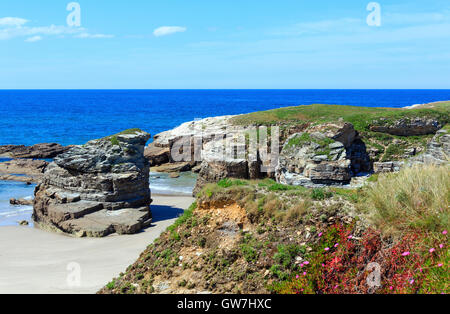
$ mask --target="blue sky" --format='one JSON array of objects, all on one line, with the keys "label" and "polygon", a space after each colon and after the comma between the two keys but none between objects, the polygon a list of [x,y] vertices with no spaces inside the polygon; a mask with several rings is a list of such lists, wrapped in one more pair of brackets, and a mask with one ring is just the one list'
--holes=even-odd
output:
[{"label": "blue sky", "polygon": [[100,89],[125,88],[149,89],[168,88],[288,88],[299,89],[322,88],[450,88],[450,0],[377,1],[381,8],[381,26],[369,26],[366,21],[368,15],[367,6],[370,1],[300,0],[257,1],[253,0],[160,0],[79,0],[81,11],[81,27],[69,27],[66,22],[69,12],[65,9],[70,0],[1,0],[0,8],[0,89],[37,88]]}]

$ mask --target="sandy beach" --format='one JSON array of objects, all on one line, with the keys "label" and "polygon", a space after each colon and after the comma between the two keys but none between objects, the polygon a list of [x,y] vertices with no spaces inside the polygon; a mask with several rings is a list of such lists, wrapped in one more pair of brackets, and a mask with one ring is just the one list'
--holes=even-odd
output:
[{"label": "sandy beach", "polygon": [[[73,294],[94,293],[122,272],[137,259],[140,253],[151,243],[195,200],[191,197],[185,196],[174,196],[152,195],[153,200],[152,207],[153,221],[152,226],[137,234],[120,236],[115,235],[104,238],[75,238],[64,235],[52,233],[34,228],[22,227],[0,227],[0,294],[9,293],[24,293],[29,294],[52,293],[68,293]],[[80,273],[80,286],[73,286],[71,279],[77,271],[78,264]]]}]

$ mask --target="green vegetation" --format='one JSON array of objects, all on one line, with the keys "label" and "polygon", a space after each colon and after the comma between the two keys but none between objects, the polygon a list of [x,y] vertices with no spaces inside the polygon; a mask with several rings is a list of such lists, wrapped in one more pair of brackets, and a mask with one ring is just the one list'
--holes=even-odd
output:
[{"label": "green vegetation", "polygon": [[324,189],[313,189],[311,192],[311,198],[314,200],[323,200],[327,198],[329,198],[333,196],[333,193],[329,191],[325,191]]},{"label": "green vegetation", "polygon": [[137,128],[131,128],[133,129],[128,129],[113,135],[102,138],[102,140],[109,140],[113,146],[120,146],[120,141],[119,143],[118,136],[121,135],[134,134],[138,133],[143,132],[141,129]]},{"label": "green vegetation", "polygon": [[115,135],[124,135],[131,134],[142,133],[143,131],[141,129],[137,128],[131,128],[133,129],[128,129],[118,133]]},{"label": "green vegetation", "polygon": [[193,215],[193,211],[197,208],[197,204],[195,201],[188,209],[184,211],[183,215],[178,218],[175,222],[175,223],[170,226],[169,226],[167,230],[172,234],[175,234],[177,228],[185,223],[191,219]]},{"label": "green vegetation", "polygon": [[406,230],[417,229],[426,232],[434,232],[441,230],[450,228],[449,219],[450,217],[448,209],[450,198],[450,180],[449,167],[421,166],[419,167],[406,168],[397,174],[390,174],[380,175],[375,184],[368,189],[366,198],[364,204],[365,209],[372,217],[377,227],[381,229],[387,234],[400,234]]},{"label": "green vegetation", "polygon": [[408,109],[358,107],[350,106],[316,104],[305,106],[290,107],[252,113],[235,117],[230,121],[237,125],[273,125],[278,123],[289,124],[301,124],[308,123],[319,124],[327,122],[335,122],[342,118],[346,122],[351,122],[357,131],[368,131],[368,127],[377,119],[384,118],[383,123],[388,124],[397,119],[403,118],[426,117],[432,117],[437,119],[444,125],[450,122],[449,119],[450,102],[435,103],[432,108]]},{"label": "green vegetation", "polygon": [[111,136],[109,139],[112,145],[115,146],[119,146],[120,144],[117,138],[117,136]]},{"label": "green vegetation", "polygon": [[[290,107],[241,115],[233,118],[231,122],[237,125],[280,125],[282,130],[301,126],[307,127],[330,122],[343,121],[352,123],[369,149],[375,149],[379,151],[373,159],[377,161],[398,160],[403,159],[407,149],[414,147],[424,148],[433,135],[415,136],[398,136],[370,131],[370,125],[389,125],[400,119],[431,118],[438,120],[447,130],[450,119],[450,102],[442,102],[415,109],[375,108],[317,104],[305,106]],[[312,142],[311,136],[305,132],[302,135],[291,138],[287,144],[288,147],[296,147]],[[317,154],[330,156],[330,150],[327,146],[332,142],[318,142],[314,139],[323,149]]]},{"label": "green vegetation", "polygon": [[309,133],[308,133],[305,132],[300,135],[295,136],[290,139],[287,144],[287,147],[300,147],[311,142],[312,141],[311,137]]},{"label": "green vegetation", "polygon": [[216,184],[220,187],[225,188],[233,186],[238,186],[247,185],[247,182],[240,180],[234,180],[226,178],[221,180]]}]

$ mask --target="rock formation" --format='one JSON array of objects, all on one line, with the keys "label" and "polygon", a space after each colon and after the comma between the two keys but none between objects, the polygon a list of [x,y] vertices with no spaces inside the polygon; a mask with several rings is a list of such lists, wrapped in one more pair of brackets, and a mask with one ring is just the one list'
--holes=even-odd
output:
[{"label": "rock formation", "polygon": [[20,198],[20,199],[11,198],[9,202],[10,202],[11,205],[19,206],[23,205],[27,205],[28,206],[33,205],[33,199],[29,198],[31,199]]},{"label": "rock formation", "polygon": [[358,134],[354,129],[352,124],[346,123],[329,123],[316,126],[308,129],[304,132],[295,134],[288,138],[285,143],[281,152],[278,165],[276,169],[276,178],[278,182],[285,184],[294,185],[313,186],[325,184],[348,184],[353,176],[360,172],[366,172],[370,171],[370,162],[364,143],[359,139]]},{"label": "rock formation", "polygon": [[14,160],[8,161],[0,163],[0,178],[3,180],[19,181],[28,182],[38,182],[40,181],[47,166],[48,162],[42,160],[20,159],[16,159]]},{"label": "rock formation", "polygon": [[414,118],[403,118],[392,122],[388,119],[381,119],[375,123],[370,127],[370,131],[379,132],[402,136],[414,136],[431,134],[435,134],[442,126],[437,120],[430,118],[426,118],[416,117]]},{"label": "rock formation", "polygon": [[[226,116],[209,118],[185,123],[176,128],[156,135],[153,142],[146,150],[146,156],[155,167],[155,171],[168,172],[188,171],[194,169],[199,173],[194,195],[206,184],[219,181],[224,178],[249,179],[274,178],[280,183],[291,185],[302,185],[312,187],[334,184],[347,184],[356,176],[363,175],[359,181],[369,173],[388,172],[398,171],[411,157],[417,162],[442,162],[446,145],[436,142],[436,137],[428,146],[428,153],[424,153],[430,134],[444,134],[440,130],[447,122],[446,118],[435,112],[424,114],[416,114],[412,111],[396,115],[369,117],[336,118],[326,121],[325,117],[308,117],[295,123],[288,121],[275,121],[258,122],[258,115],[241,124],[238,116]],[[269,122],[279,128],[280,156],[276,167],[266,158],[265,149],[259,142],[256,146],[256,151],[249,150],[249,135],[252,130]],[[233,143],[233,139],[245,136],[245,143]],[[174,159],[174,153],[185,156],[183,160]],[[224,147],[231,151],[231,155],[222,154]],[[236,154],[243,147],[246,155]],[[358,127],[359,134],[354,127]],[[198,140],[201,136],[200,145]]]},{"label": "rock formation", "polygon": [[450,160],[450,135],[447,129],[439,130],[428,145],[426,151],[422,154],[412,158],[408,162],[408,164],[434,164],[439,165],[448,164]]},{"label": "rock formation", "polygon": [[47,159],[53,158],[62,153],[66,151],[70,148],[69,146],[65,147],[59,144],[53,143],[42,143],[40,144],[36,144],[32,146],[16,145],[6,145],[0,146],[0,155],[5,156],[12,158],[34,158]]},{"label": "rock formation", "polygon": [[407,166],[411,166],[419,164],[428,164],[441,165],[448,164],[450,159],[450,135],[447,130],[441,128],[436,134],[427,146],[427,149],[423,153],[403,161],[377,162],[373,164],[373,169],[374,173],[396,172],[406,165]]},{"label": "rock formation", "polygon": [[127,234],[135,233],[152,223],[149,207],[150,202],[149,175],[149,163],[144,157],[144,147],[150,135],[140,130],[133,129],[105,138],[91,141],[81,146],[76,146],[55,158],[46,169],[41,183],[35,188],[35,196],[33,218],[38,226],[61,231],[79,236],[101,237],[112,233]]}]

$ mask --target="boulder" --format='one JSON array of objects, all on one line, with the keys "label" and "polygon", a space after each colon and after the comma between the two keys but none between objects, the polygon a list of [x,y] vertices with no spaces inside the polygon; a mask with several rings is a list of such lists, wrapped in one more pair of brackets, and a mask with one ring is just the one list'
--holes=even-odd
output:
[{"label": "boulder", "polygon": [[75,146],[66,152],[57,156],[46,168],[41,183],[36,187],[33,216],[36,225],[47,229],[60,231],[78,236],[87,236],[100,237],[114,233],[125,234],[137,232],[151,223],[149,177],[149,162],[144,156],[145,145],[150,135],[140,130],[128,130],[121,133],[101,139],[91,141],[81,146]]}]

